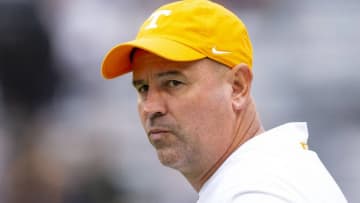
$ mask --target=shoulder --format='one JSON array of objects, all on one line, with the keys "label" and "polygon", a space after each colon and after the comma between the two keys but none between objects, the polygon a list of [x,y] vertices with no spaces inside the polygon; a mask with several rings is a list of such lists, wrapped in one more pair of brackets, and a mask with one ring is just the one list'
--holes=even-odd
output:
[{"label": "shoulder", "polygon": [[[264,157],[257,153],[245,153],[243,154],[234,156],[223,165],[206,184],[200,193],[199,203],[231,202],[288,202],[291,201],[285,197],[289,196],[285,194],[284,177],[278,176],[282,172],[270,164],[274,161]],[[254,201],[250,201],[251,198]],[[272,164],[279,165],[274,163]]]},{"label": "shoulder", "polygon": [[[226,161],[206,184],[200,193],[199,203],[226,202],[280,202],[328,202],[329,198],[340,200],[344,200],[343,195],[333,179],[314,152],[307,150],[296,151],[290,152],[273,150],[275,151],[253,150],[249,149],[237,151]],[[347,201],[338,201],[342,203]],[[331,200],[329,202],[336,202]]]}]

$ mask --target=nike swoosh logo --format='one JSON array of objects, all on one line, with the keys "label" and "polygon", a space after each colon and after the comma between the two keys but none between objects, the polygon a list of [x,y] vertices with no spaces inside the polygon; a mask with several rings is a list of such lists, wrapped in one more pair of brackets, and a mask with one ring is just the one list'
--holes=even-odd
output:
[{"label": "nike swoosh logo", "polygon": [[232,52],[227,51],[217,50],[216,47],[213,47],[211,51],[212,51],[213,54],[218,55],[229,54]]}]

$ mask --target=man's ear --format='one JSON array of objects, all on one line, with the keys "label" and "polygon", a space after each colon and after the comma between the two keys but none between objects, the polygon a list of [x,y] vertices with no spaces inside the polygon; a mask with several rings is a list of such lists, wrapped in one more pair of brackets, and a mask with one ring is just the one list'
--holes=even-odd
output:
[{"label": "man's ear", "polygon": [[248,65],[244,64],[240,64],[231,69],[232,81],[232,101],[234,110],[239,110],[243,109],[243,108],[249,100],[250,96],[250,92],[252,80],[253,78],[253,74]]}]

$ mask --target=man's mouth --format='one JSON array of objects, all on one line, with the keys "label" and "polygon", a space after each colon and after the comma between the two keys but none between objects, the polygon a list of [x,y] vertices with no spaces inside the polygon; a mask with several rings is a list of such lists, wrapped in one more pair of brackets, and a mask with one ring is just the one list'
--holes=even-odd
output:
[{"label": "man's mouth", "polygon": [[159,129],[161,128],[155,129],[156,128],[149,130],[147,134],[148,134],[149,138],[154,141],[160,139],[166,134],[170,133],[170,131],[166,129]]}]

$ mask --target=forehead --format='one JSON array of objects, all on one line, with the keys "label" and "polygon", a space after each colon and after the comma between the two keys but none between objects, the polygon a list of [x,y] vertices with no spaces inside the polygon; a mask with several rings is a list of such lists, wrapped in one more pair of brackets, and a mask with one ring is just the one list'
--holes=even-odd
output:
[{"label": "forehead", "polygon": [[175,70],[179,69],[182,70],[186,69],[186,68],[191,66],[196,62],[181,62],[171,61],[151,53],[140,49],[139,49],[137,50],[136,50],[133,56],[132,64],[133,74],[134,76],[138,75],[142,73],[156,72],[170,69]]},{"label": "forehead", "polygon": [[[173,70],[179,71],[185,74],[188,73],[194,75],[200,74],[204,76],[215,73],[217,69],[221,69],[224,67],[219,67],[218,68],[219,64],[209,59],[199,59],[201,60],[187,62],[171,61],[141,49],[137,49],[133,55],[132,62],[133,76],[134,78],[138,77],[142,77],[142,75],[147,75],[158,74],[159,72]],[[229,68],[224,68],[227,69]]]}]

